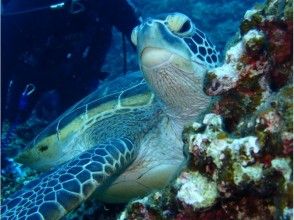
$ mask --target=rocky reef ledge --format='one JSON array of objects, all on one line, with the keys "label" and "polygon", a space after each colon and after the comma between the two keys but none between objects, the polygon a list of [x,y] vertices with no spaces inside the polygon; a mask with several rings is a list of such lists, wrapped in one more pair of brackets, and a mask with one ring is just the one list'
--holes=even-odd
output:
[{"label": "rocky reef ledge", "polygon": [[206,114],[201,124],[196,122],[186,128],[183,134],[185,148],[190,153],[187,166],[172,184],[163,190],[154,193],[140,200],[136,200],[130,203],[121,215],[119,219],[271,219],[293,219],[293,175],[292,171],[293,157],[293,61],[292,43],[293,39],[292,1],[269,0],[263,5],[247,11],[240,26],[240,30],[228,47],[223,65],[209,71],[204,88],[207,94],[218,97],[210,112]]}]

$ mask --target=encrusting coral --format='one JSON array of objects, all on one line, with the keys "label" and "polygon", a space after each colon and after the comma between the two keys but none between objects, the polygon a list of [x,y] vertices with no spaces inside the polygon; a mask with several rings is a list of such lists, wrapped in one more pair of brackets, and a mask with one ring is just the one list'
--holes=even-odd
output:
[{"label": "encrusting coral", "polygon": [[292,63],[293,55],[292,50],[293,28],[292,13],[292,1],[268,0],[264,6],[247,11],[241,24],[238,38],[234,40],[226,52],[224,64],[208,72],[204,88],[207,94],[218,97],[209,114],[205,115],[202,123],[195,122],[184,130],[183,136],[185,147],[189,155],[187,166],[171,185],[140,200],[136,200],[130,203],[121,215],[119,219],[287,219],[291,219],[293,214],[293,184],[292,180],[293,146],[293,108]]}]

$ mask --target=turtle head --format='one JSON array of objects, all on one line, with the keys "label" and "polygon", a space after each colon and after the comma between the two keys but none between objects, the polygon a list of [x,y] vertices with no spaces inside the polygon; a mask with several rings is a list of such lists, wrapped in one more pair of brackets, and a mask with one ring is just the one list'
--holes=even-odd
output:
[{"label": "turtle head", "polygon": [[182,118],[198,115],[204,109],[206,109],[211,99],[204,94],[202,87],[205,73],[207,69],[217,66],[218,60],[218,54],[215,48],[201,31],[197,29],[191,19],[185,15],[180,13],[173,13],[162,17],[163,18],[148,19],[140,25],[135,28],[132,33],[132,42],[136,45],[139,57],[139,61],[140,67],[149,86],[162,101],[166,108],[172,116]]}]

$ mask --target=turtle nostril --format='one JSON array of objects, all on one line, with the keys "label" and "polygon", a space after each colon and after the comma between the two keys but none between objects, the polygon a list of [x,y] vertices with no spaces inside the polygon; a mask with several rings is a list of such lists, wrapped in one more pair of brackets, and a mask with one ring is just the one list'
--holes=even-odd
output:
[{"label": "turtle nostril", "polygon": [[147,18],[146,20],[146,24],[151,25],[152,23],[152,19],[151,18]]}]

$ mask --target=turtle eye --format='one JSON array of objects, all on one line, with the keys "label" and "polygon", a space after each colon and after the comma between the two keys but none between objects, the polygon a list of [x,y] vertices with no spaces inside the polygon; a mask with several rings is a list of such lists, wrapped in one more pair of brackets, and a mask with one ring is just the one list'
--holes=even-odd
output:
[{"label": "turtle eye", "polygon": [[137,46],[137,38],[138,30],[138,26],[136,26],[133,30],[131,36],[131,40],[134,45]]},{"label": "turtle eye", "polygon": [[188,32],[191,28],[191,24],[190,20],[186,20],[188,21],[185,21],[181,28],[178,30],[178,33],[183,33]]},{"label": "turtle eye", "polygon": [[193,30],[191,21],[186,15],[178,13],[176,13],[168,16],[167,17],[165,21],[167,26],[172,32],[181,36],[184,36],[189,35],[192,31]]}]

